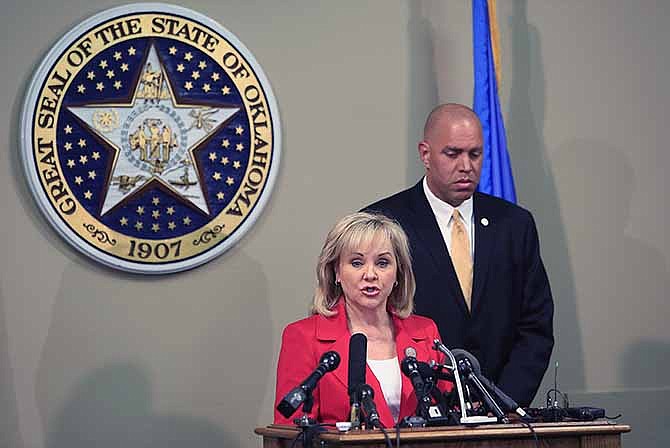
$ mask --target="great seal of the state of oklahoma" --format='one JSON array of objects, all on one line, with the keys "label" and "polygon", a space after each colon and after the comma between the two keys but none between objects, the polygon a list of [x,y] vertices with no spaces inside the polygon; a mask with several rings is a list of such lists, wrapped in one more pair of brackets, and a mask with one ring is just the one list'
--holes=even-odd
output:
[{"label": "great seal of the state of oklahoma", "polygon": [[157,274],[181,271],[206,263],[236,243],[253,224],[267,202],[277,174],[281,143],[279,113],[269,82],[253,55],[234,35],[212,19],[182,7],[142,2],[109,9],[84,20],[61,38],[45,57],[29,85],[22,113],[21,148],[23,163],[32,193],[49,222],[75,248],[107,266],[131,272]]}]

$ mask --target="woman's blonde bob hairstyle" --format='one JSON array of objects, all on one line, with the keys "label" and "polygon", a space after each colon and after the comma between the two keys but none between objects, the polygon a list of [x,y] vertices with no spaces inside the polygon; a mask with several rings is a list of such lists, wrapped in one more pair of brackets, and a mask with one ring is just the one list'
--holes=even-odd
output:
[{"label": "woman's blonde bob hairstyle", "polygon": [[411,265],[411,259],[408,240],[406,234],[397,222],[383,215],[365,212],[358,212],[344,217],[332,228],[327,237],[319,257],[317,267],[317,285],[313,301],[312,314],[331,316],[335,314],[333,310],[343,293],[341,286],[335,282],[335,269],[339,262],[341,256],[345,251],[353,250],[378,237],[388,240],[391,244],[397,265],[396,284],[392,290],[388,299],[389,310],[401,318],[406,318],[412,313],[414,304],[415,281]]}]

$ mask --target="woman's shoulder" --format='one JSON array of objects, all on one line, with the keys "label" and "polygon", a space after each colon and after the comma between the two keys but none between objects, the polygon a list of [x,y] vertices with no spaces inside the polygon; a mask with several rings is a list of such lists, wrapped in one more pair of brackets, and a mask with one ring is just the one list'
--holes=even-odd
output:
[{"label": "woman's shoulder", "polygon": [[430,336],[437,332],[437,327],[434,321],[428,317],[412,314],[403,320],[404,327],[411,333],[418,334],[425,334],[426,336]]},{"label": "woman's shoulder", "polygon": [[318,332],[319,328],[328,327],[330,323],[330,321],[335,319],[335,316],[329,317],[323,316],[319,314],[314,314],[304,318],[290,323],[285,327],[283,332],[285,336],[288,335],[294,335],[313,336]]},{"label": "woman's shoulder", "polygon": [[283,333],[285,339],[291,337],[315,338],[319,340],[335,340],[348,331],[346,319],[342,309],[336,307],[332,316],[326,316],[319,314],[314,314],[310,316],[291,323],[286,326]]},{"label": "woman's shoulder", "polygon": [[305,331],[315,327],[317,319],[319,318],[319,314],[315,314],[307,317],[290,323],[285,326],[284,332],[294,332]]}]

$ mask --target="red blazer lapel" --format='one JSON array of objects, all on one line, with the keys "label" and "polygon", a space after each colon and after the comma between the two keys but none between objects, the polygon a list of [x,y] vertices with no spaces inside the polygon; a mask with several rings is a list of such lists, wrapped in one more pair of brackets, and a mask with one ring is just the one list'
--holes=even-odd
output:
[{"label": "red blazer lapel", "polygon": [[344,300],[340,299],[334,310],[338,314],[328,318],[321,316],[318,320],[316,326],[316,338],[322,347],[322,353],[331,350],[336,351],[340,356],[341,361],[338,367],[330,373],[348,390],[348,373],[349,357],[348,350],[350,334],[347,324]]}]

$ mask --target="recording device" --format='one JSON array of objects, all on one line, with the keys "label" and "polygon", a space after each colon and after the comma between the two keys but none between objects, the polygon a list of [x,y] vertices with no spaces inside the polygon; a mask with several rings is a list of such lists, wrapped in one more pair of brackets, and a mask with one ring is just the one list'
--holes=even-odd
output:
[{"label": "recording device", "polygon": [[[598,419],[608,418],[604,408],[600,408],[588,406],[575,407],[571,407],[549,406],[551,407],[531,408],[528,409],[528,414],[540,421],[545,422],[578,421],[592,421]],[[616,416],[610,418],[617,418],[621,415]]]},{"label": "recording device", "polygon": [[334,351],[328,351],[322,355],[316,368],[300,385],[290,391],[281,401],[277,406],[277,410],[286,418],[288,418],[295,413],[299,406],[304,403],[309,404],[309,409],[304,409],[307,414],[311,409],[311,393],[325,373],[329,372],[337,368],[340,362],[340,357],[338,353]]},{"label": "recording device", "polygon": [[[600,408],[587,406],[577,407],[570,407],[568,400],[567,395],[559,391],[557,385],[557,381],[558,361],[556,361],[554,371],[554,387],[547,392],[546,401],[548,407],[534,408],[529,408],[527,413],[540,420],[546,422],[560,422],[565,420],[590,421],[601,418],[607,418],[605,408]],[[563,405],[559,406],[558,395],[560,395],[563,401]],[[619,416],[610,418],[618,418]],[[553,393],[553,401],[552,398],[552,391]]]},{"label": "recording device", "polygon": [[367,346],[367,339],[365,335],[361,333],[356,333],[351,336],[349,343],[348,387],[348,392],[350,400],[350,420],[352,429],[356,429],[360,428],[361,421],[360,416],[360,386],[366,383],[366,368]]},{"label": "recording device", "polygon": [[605,408],[600,408],[585,406],[574,408],[569,407],[565,409],[567,416],[570,418],[581,421],[591,421],[600,418],[605,418]]},{"label": "recording device", "polygon": [[423,418],[426,426],[441,426],[449,424],[449,415],[445,408],[443,397],[440,391],[436,387],[436,374],[429,364],[417,361],[415,357],[410,355],[417,353],[411,346],[405,350],[406,356],[401,363],[401,370],[412,382],[418,403],[416,413],[419,417]]},{"label": "recording device", "polygon": [[378,412],[374,400],[374,391],[368,384],[362,384],[357,387],[357,391],[360,401],[361,409],[364,415],[366,423],[366,429],[380,428],[381,424]]}]

